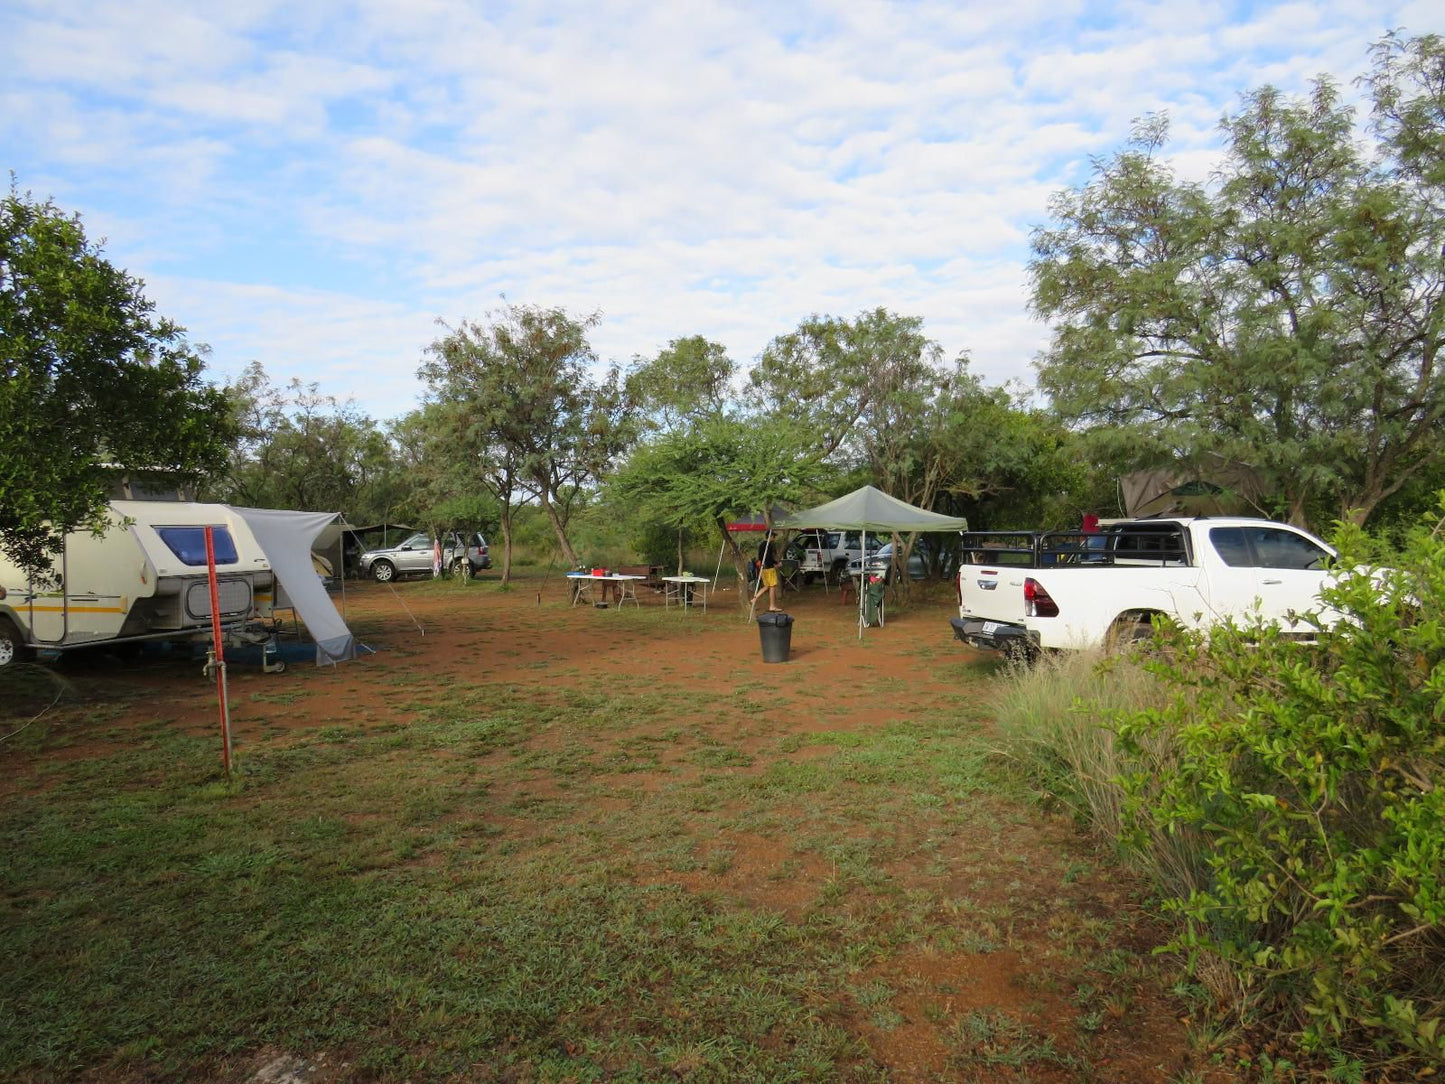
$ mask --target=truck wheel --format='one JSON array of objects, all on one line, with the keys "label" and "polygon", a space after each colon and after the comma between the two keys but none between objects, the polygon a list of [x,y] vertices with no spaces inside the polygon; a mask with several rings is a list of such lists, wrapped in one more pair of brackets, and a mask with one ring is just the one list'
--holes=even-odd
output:
[{"label": "truck wheel", "polygon": [[1039,661],[1040,655],[1039,650],[1028,643],[1020,641],[1007,641],[1001,649],[1001,654],[1009,665],[1025,669],[1031,668]]},{"label": "truck wheel", "polygon": [[8,618],[0,618],[0,671],[30,660],[32,653],[18,629]]},{"label": "truck wheel", "polygon": [[451,568],[451,573],[455,578],[464,580],[470,578],[471,572],[471,565],[469,560],[465,558],[458,558],[453,561]]},{"label": "truck wheel", "polygon": [[1153,629],[1148,615],[1138,614],[1126,614],[1117,619],[1111,627],[1105,642],[1106,651],[1115,652],[1124,651],[1136,644],[1149,640],[1153,634]]},{"label": "truck wheel", "polygon": [[389,561],[383,560],[377,560],[372,567],[372,575],[377,582],[384,583],[389,582],[395,578],[395,568]]}]

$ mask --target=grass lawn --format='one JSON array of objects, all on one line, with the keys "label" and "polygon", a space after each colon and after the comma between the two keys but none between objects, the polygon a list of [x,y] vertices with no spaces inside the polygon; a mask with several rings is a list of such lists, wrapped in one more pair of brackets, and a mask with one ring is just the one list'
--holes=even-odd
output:
[{"label": "grass lawn", "polygon": [[790,663],[769,666],[726,592],[705,613],[664,612],[659,599],[625,611],[569,608],[556,577],[500,592],[494,583],[367,585],[347,595],[348,619],[376,654],[336,668],[231,673],[237,773],[222,777],[211,692],[189,659],[66,660],[62,701],[15,734],[50,698],[9,689],[0,752],[0,1077],[22,1080],[244,1080],[281,1052],[311,1061],[315,1080],[1214,1081],[1149,951],[1159,936],[1128,880],[1090,851],[1068,823],[1037,809],[991,754],[990,663],[949,640],[950,597],[918,598],[858,643],[848,609],[817,590],[787,600],[797,619]]}]

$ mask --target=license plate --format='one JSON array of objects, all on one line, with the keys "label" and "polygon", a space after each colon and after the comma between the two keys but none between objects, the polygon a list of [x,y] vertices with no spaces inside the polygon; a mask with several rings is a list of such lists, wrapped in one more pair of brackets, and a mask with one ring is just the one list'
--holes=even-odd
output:
[{"label": "license plate", "polygon": [[1000,623],[989,621],[983,623],[981,631],[985,635],[992,635],[1001,627]]}]

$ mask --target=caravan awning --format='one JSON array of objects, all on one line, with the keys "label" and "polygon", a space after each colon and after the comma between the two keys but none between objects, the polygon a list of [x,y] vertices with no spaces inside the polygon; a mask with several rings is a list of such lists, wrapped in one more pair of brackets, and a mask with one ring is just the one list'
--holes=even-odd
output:
[{"label": "caravan awning", "polygon": [[318,665],[352,659],[355,655],[354,639],[312,566],[311,547],[316,537],[337,518],[336,513],[315,513],[230,506],[230,510],[243,519],[266,555],[274,574],[285,590],[300,618],[306,625],[316,643]]}]

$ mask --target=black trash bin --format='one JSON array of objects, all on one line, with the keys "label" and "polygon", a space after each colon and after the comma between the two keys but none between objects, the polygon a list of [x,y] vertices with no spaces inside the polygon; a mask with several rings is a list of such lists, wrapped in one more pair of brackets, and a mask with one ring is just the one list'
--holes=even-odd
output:
[{"label": "black trash bin", "polygon": [[757,620],[759,628],[763,662],[778,663],[787,661],[790,649],[791,630],[794,619],[790,614],[769,612],[758,615]]}]

